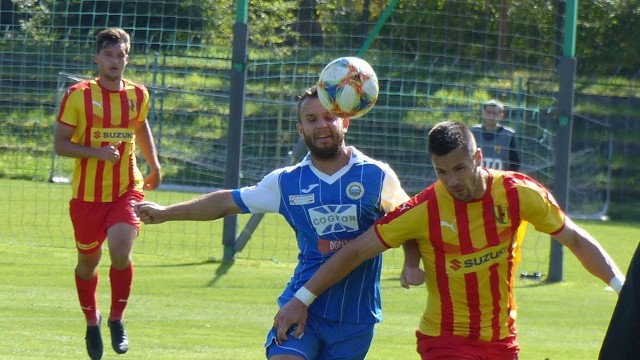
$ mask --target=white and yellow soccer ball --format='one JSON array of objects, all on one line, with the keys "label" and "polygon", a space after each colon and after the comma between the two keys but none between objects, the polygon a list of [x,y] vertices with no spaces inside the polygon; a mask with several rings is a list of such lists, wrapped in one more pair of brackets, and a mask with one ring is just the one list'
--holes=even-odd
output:
[{"label": "white and yellow soccer ball", "polygon": [[378,78],[372,67],[365,60],[355,57],[340,57],[327,64],[321,73],[317,84],[318,92],[318,96],[321,103],[327,110],[340,117],[353,119],[365,115],[373,106],[377,101],[379,93]]}]

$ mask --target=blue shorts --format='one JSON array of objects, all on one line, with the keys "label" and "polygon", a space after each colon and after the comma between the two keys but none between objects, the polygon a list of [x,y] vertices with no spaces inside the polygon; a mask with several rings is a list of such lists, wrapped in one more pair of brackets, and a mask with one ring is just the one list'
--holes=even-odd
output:
[{"label": "blue shorts", "polygon": [[308,360],[353,359],[351,360],[360,360],[365,359],[374,335],[374,324],[364,324],[342,323],[317,317],[309,313],[305,327],[303,336],[299,339],[292,335],[288,335],[288,340],[279,345],[276,341],[277,337],[276,330],[272,328],[267,335],[265,345],[267,358],[277,355],[284,354],[301,356]]}]

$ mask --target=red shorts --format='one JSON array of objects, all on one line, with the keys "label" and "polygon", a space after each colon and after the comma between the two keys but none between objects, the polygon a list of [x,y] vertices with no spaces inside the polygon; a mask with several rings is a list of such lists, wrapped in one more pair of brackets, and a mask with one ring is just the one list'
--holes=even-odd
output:
[{"label": "red shorts", "polygon": [[127,223],[133,225],[138,231],[140,228],[140,220],[135,214],[132,205],[143,200],[145,195],[138,191],[132,190],[127,192],[113,202],[87,202],[74,199],[70,200],[70,216],[74,229],[77,251],[83,254],[90,254],[100,249],[107,236],[107,229],[113,225],[119,223]]},{"label": "red shorts", "polygon": [[470,339],[458,336],[428,336],[416,331],[417,343],[417,351],[420,355],[422,360],[517,360],[520,349],[515,335],[510,336],[500,341],[490,342]]}]

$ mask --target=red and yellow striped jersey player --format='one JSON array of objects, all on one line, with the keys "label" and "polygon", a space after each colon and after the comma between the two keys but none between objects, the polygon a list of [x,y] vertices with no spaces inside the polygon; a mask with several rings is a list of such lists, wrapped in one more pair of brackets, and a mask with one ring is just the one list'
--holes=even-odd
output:
[{"label": "red and yellow striped jersey player", "polygon": [[[96,52],[93,58],[98,67],[98,78],[77,83],[68,89],[60,105],[54,142],[56,154],[75,158],[70,205],[70,214],[73,225],[78,256],[75,271],[75,279],[80,305],[87,321],[86,342],[87,350],[91,359],[101,359],[103,347],[100,331],[101,316],[98,310],[96,298],[98,279],[98,269],[104,241],[108,242],[111,265],[109,275],[111,287],[111,305],[108,322],[112,340],[112,346],[117,353],[125,353],[128,349],[128,340],[122,320],[131,290],[133,271],[131,259],[133,244],[140,227],[140,221],[134,213],[132,204],[143,200],[143,191],[157,188],[161,181],[160,167],[154,142],[147,120],[150,106],[149,94],[146,88],[123,78],[123,72],[129,61],[130,37],[123,29],[109,28],[98,33],[96,40]],[[136,164],[136,145],[149,166],[149,173],[145,178]]]},{"label": "red and yellow striped jersey player", "polygon": [[[404,284],[418,284],[425,280],[428,293],[427,302],[417,332],[417,350],[422,359],[471,359],[516,360],[520,349],[516,339],[514,284],[520,243],[529,222],[537,231],[548,233],[573,252],[587,270],[619,292],[625,279],[616,264],[596,240],[572,221],[558,205],[550,192],[532,178],[520,173],[482,168],[482,155],[469,128],[461,122],[447,121],[436,124],[429,133],[429,155],[438,179],[424,190],[380,219],[367,231],[344,247],[320,268],[291,301],[280,310],[273,321],[281,339],[302,334],[286,331],[293,325],[302,330],[306,319],[306,307],[319,294],[363,261],[390,248],[405,246],[405,263],[402,275]],[[416,264],[422,259],[423,274]]]}]

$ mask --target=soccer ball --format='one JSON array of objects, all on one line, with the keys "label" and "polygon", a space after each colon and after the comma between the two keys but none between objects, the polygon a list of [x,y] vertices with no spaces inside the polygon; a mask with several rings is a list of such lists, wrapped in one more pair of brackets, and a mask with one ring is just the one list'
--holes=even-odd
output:
[{"label": "soccer ball", "polygon": [[360,117],[367,113],[373,106],[377,100],[379,92],[377,75],[372,68],[365,60],[355,57],[341,57],[330,62],[321,72],[317,86],[319,99],[322,105],[329,111],[339,117],[352,119]]}]

